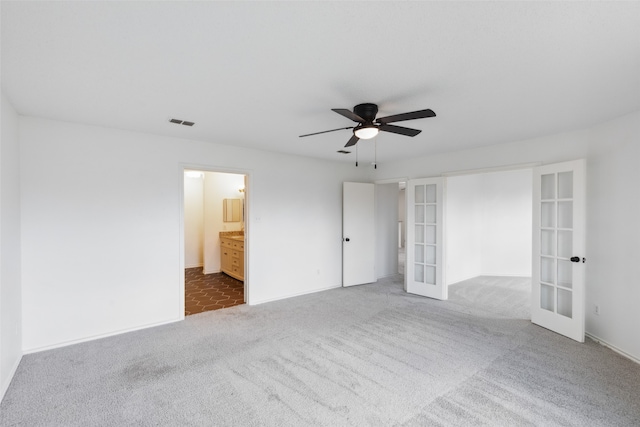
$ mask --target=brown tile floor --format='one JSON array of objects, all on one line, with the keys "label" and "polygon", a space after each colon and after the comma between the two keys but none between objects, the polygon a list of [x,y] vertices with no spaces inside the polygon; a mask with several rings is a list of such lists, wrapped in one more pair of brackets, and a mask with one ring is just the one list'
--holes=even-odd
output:
[{"label": "brown tile floor", "polygon": [[185,315],[190,315],[212,310],[230,307],[244,303],[244,283],[229,276],[223,273],[203,274],[202,267],[185,268]]}]

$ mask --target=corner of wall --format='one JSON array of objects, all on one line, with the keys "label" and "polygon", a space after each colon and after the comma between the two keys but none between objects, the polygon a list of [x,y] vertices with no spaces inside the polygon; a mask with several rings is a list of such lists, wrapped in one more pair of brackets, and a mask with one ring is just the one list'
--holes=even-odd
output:
[{"label": "corner of wall", "polygon": [[0,247],[0,400],[3,398],[16,371],[23,354],[22,347],[22,319],[21,244],[20,178],[18,114],[2,91],[0,95]]}]

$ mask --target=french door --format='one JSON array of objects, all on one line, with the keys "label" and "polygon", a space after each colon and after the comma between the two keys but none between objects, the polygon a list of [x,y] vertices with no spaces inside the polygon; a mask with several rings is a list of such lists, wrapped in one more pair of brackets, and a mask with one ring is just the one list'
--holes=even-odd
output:
[{"label": "french door", "polygon": [[584,342],[585,300],[585,160],[578,160],[569,162],[547,165],[533,169],[533,245],[531,318],[534,323],[580,342]]},{"label": "french door", "polygon": [[406,188],[407,210],[407,231],[405,289],[409,293],[442,300],[447,299],[447,287],[445,283],[444,264],[444,177],[409,180]]}]

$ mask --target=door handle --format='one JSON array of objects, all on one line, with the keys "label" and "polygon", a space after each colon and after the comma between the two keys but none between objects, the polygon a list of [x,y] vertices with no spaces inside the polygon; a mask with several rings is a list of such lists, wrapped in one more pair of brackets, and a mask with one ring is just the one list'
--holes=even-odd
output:
[{"label": "door handle", "polygon": [[346,239],[345,237],[345,241],[348,242],[351,240],[347,237]]},{"label": "door handle", "polygon": [[[580,262],[580,257],[575,256],[570,258],[570,261],[576,263]],[[586,262],[586,258],[582,258],[582,263],[584,263]]]}]

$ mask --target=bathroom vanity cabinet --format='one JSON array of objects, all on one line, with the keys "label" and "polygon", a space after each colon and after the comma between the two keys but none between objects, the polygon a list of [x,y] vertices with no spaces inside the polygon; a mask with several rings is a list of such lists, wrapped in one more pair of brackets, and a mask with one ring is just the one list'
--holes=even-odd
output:
[{"label": "bathroom vanity cabinet", "polygon": [[239,280],[244,281],[244,236],[220,236],[221,246],[221,271]]}]

